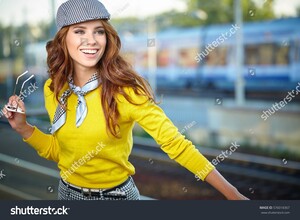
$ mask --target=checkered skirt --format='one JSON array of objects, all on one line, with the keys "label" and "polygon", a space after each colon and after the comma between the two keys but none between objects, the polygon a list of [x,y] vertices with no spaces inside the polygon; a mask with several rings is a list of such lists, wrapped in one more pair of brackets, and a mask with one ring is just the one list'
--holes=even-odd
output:
[{"label": "checkered skirt", "polygon": [[108,190],[106,189],[100,189],[100,192],[98,196],[93,196],[85,195],[71,188],[70,188],[66,185],[60,179],[58,190],[58,200],[140,200],[140,194],[131,176],[130,179],[126,184],[121,186],[122,187],[114,187],[114,189],[117,189],[119,193],[120,192],[124,192],[125,196],[112,195],[106,196],[104,192]]}]

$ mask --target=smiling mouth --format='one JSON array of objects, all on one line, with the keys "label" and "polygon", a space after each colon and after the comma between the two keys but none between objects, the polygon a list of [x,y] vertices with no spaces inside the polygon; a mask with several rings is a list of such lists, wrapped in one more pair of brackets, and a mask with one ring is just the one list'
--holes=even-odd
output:
[{"label": "smiling mouth", "polygon": [[99,50],[95,49],[84,49],[80,51],[83,52],[85,54],[89,54],[93,55],[97,53]]}]

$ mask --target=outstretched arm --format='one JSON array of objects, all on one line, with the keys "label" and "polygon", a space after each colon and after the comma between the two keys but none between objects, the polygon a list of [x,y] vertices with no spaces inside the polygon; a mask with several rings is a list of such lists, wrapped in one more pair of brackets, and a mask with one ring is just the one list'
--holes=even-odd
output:
[{"label": "outstretched arm", "polygon": [[119,99],[125,114],[127,114],[129,118],[139,123],[143,129],[153,137],[164,152],[168,154],[170,158],[174,160],[190,171],[195,174],[195,178],[200,179],[209,183],[217,190],[221,192],[229,200],[248,199],[240,194],[215,168],[198,150],[194,145],[181,134],[168,117],[164,114],[163,110],[154,103],[148,101],[147,97],[136,95],[131,89],[127,92],[132,99],[132,101],[140,105],[135,105],[130,103],[121,97]]},{"label": "outstretched arm", "polygon": [[249,200],[248,198],[244,196],[233,186],[215,169],[209,173],[205,179],[205,181],[211,185],[217,190],[221,193],[229,200]]},{"label": "outstretched arm", "polygon": [[45,134],[36,127],[29,124],[26,119],[26,112],[25,105],[21,99],[17,96],[12,96],[9,100],[8,105],[13,106],[19,106],[25,114],[12,112],[6,110],[5,108],[2,110],[4,114],[11,126],[23,139],[26,142],[36,149],[39,155],[49,160],[58,161],[59,153],[59,145],[55,137],[52,135]]}]

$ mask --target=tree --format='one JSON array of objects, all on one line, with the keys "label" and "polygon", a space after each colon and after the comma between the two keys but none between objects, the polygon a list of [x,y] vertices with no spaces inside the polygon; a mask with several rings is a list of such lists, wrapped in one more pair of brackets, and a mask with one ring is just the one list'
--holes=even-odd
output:
[{"label": "tree", "polygon": [[[159,22],[159,29],[163,29],[168,26],[187,27],[203,25],[219,24],[224,23],[234,23],[234,0],[181,0],[187,2],[187,11],[183,13],[182,12],[172,11],[166,12],[158,16],[157,20],[165,21],[169,21],[164,23]],[[274,19],[275,15],[273,9],[273,0],[267,0],[262,4],[257,4],[252,0],[247,1],[243,0],[242,1],[243,18],[244,22],[253,21],[259,21],[263,20]],[[205,20],[204,18],[200,19],[197,13],[200,11],[207,14],[207,18]]]},{"label": "tree", "polygon": [[300,17],[300,7],[299,5],[296,9],[296,13],[297,17]]}]

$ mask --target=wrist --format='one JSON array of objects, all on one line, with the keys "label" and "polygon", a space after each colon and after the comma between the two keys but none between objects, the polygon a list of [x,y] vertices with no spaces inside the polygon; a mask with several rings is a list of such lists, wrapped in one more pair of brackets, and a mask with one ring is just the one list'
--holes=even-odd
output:
[{"label": "wrist", "polygon": [[230,190],[227,192],[229,193],[224,196],[229,200],[249,200],[249,199],[240,193],[236,188],[232,186],[231,190]]},{"label": "wrist", "polygon": [[24,139],[28,139],[32,134],[34,130],[34,127],[28,123],[26,121],[25,125],[19,127],[15,129],[17,133],[19,133]]},{"label": "wrist", "polygon": [[234,186],[230,186],[228,190],[224,194],[225,197],[230,200],[235,198],[237,196],[238,192],[238,191]]}]

